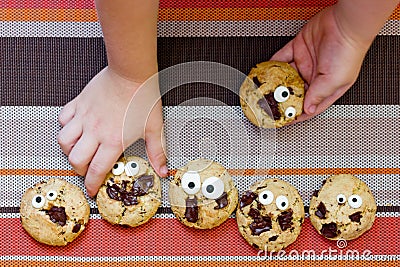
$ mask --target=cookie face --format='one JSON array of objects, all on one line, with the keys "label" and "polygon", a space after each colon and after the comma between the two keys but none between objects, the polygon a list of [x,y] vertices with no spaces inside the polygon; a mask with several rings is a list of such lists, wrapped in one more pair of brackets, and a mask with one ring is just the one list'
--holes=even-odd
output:
[{"label": "cookie face", "polygon": [[373,196],[370,190],[366,184],[358,178],[348,174],[333,176],[327,179],[320,190],[314,192],[310,202],[310,219],[313,226],[320,234],[329,239],[333,240],[342,239],[349,240],[354,239],[360,236],[372,227],[375,217],[377,207]]},{"label": "cookie face", "polygon": [[104,219],[113,224],[127,225],[133,227],[140,225],[148,221],[156,212],[161,203],[161,187],[159,178],[147,161],[139,157],[131,156],[126,158],[122,157],[115,164],[112,170],[107,174],[106,178],[97,195],[96,200],[99,212]]},{"label": "cookie face", "polygon": [[236,214],[239,231],[248,243],[257,249],[273,252],[277,252],[294,242],[299,234],[304,220],[304,207],[303,202],[297,190],[291,185],[283,180],[275,179],[265,179],[254,184],[241,196]]},{"label": "cookie face", "polygon": [[83,193],[80,188],[62,179],[56,179],[52,178],[47,181],[39,183],[28,189],[24,194],[21,200],[20,212],[22,227],[36,240],[47,245],[60,246],[64,246],[73,241],[84,229],[89,219],[90,207]]},{"label": "cookie face", "polygon": [[224,222],[229,217],[236,207],[238,202],[238,192],[231,177],[225,168],[220,163],[205,159],[199,159],[190,162],[181,169],[177,170],[176,175],[169,185],[169,198],[172,210],[179,221],[188,226],[200,229],[209,229],[217,226]]},{"label": "cookie face", "polygon": [[255,125],[259,127],[268,128],[281,127],[294,120],[303,112],[304,86],[304,82],[296,70],[287,63],[276,61],[268,61],[259,64],[251,70],[247,78],[243,83],[240,89],[240,101],[242,109],[247,118]]}]

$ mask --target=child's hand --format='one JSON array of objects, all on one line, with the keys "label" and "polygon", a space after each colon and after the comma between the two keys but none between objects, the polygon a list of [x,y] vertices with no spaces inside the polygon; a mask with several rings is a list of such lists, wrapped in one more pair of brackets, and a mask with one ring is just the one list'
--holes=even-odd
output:
[{"label": "child's hand", "polygon": [[[166,159],[163,150],[162,131],[163,123],[161,102],[159,98],[159,90],[157,82],[141,90],[140,84],[123,78],[106,67],[91,80],[81,93],[64,107],[59,116],[59,122],[63,127],[58,136],[58,141],[63,151],[67,155],[71,164],[78,174],[85,176],[85,183],[89,196],[95,196],[105,177],[126,147],[138,139],[144,137],[146,142],[146,147],[150,162],[158,174],[163,177],[167,175]],[[124,126],[125,116],[128,124]],[[151,99],[152,103],[145,103]],[[141,100],[137,100],[140,96]]]},{"label": "child's hand", "polygon": [[335,13],[335,5],[326,9],[315,16],[304,27],[297,36],[271,58],[273,60],[289,62],[292,66],[298,70],[300,74],[306,82],[306,92],[304,102],[304,112],[296,121],[303,121],[323,112],[329,107],[350,88],[357,78],[365,55],[372,41],[370,42],[361,42],[349,34],[349,32],[341,26]]}]

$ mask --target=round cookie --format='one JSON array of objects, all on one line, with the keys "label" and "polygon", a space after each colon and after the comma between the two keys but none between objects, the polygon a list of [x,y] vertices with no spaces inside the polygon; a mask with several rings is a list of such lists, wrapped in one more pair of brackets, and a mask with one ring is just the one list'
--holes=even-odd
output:
[{"label": "round cookie", "polygon": [[246,117],[256,126],[264,128],[268,128],[281,127],[295,120],[303,111],[303,103],[305,91],[304,88],[304,82],[296,70],[287,63],[276,61],[267,61],[259,64],[254,68],[252,68],[248,76],[243,83],[239,91],[241,107]]},{"label": "round cookie", "polygon": [[238,192],[228,171],[220,163],[206,159],[197,159],[187,163],[187,165],[177,171],[174,178],[169,185],[169,198],[172,210],[175,215],[184,225],[200,229],[209,229],[217,226],[227,220],[236,207],[238,202]]},{"label": "round cookie", "polygon": [[99,212],[104,219],[113,224],[125,225],[135,227],[145,223],[154,216],[161,203],[161,186],[159,177],[147,161],[139,157],[130,156],[128,157],[121,157],[110,172],[107,174],[106,178],[97,195],[96,200]]},{"label": "round cookie", "polygon": [[297,238],[301,230],[304,219],[304,206],[301,197],[296,189],[291,184],[279,179],[265,179],[254,184],[241,196],[236,214],[239,231],[248,243],[257,249],[273,252],[277,252],[294,242]]},{"label": "round cookie", "polygon": [[320,190],[314,192],[310,202],[310,219],[313,226],[320,234],[329,239],[334,240],[342,239],[349,240],[354,239],[360,236],[372,227],[374,221],[377,208],[374,198],[369,188],[364,182],[350,174],[333,175],[326,180]]},{"label": "round cookie", "polygon": [[62,179],[51,178],[50,180],[38,183],[31,188],[27,189],[21,200],[20,210],[21,222],[24,229],[36,240],[47,245],[58,246],[64,246],[73,241],[84,229],[89,220],[90,208],[85,196],[80,188]]}]

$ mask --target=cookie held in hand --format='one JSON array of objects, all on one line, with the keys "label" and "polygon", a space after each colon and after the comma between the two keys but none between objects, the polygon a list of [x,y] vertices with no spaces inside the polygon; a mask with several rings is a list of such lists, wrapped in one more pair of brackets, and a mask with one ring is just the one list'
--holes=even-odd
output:
[{"label": "cookie held in hand", "polygon": [[248,76],[240,88],[240,101],[242,109],[246,117],[256,126],[264,128],[270,128],[281,127],[295,120],[297,116],[302,115],[305,90],[304,89],[304,82],[296,70],[287,63],[276,61],[267,61],[259,64],[254,68],[252,68]]},{"label": "cookie held in hand", "polygon": [[161,187],[159,178],[147,161],[139,157],[131,156],[127,157],[121,157],[108,174],[96,197],[96,201],[101,217],[113,224],[125,225],[135,227],[145,223],[154,216],[161,203]]},{"label": "cookie held in hand", "polygon": [[89,220],[90,208],[85,196],[80,188],[62,179],[51,178],[50,180],[38,183],[31,188],[27,189],[21,200],[20,212],[22,227],[36,240],[47,245],[58,246],[64,246],[73,241],[84,229]]},{"label": "cookie held in hand", "polygon": [[169,185],[169,198],[172,210],[175,215],[184,225],[200,229],[209,229],[218,226],[227,220],[236,207],[238,202],[238,192],[229,173],[222,165],[214,161],[203,159],[197,159],[187,163],[187,165],[177,171],[174,178]]},{"label": "cookie held in hand", "polygon": [[322,235],[328,239],[335,240],[342,239],[349,240],[357,238],[367,231],[372,227],[374,221],[377,208],[374,198],[370,190],[366,184],[355,176],[348,174],[334,175],[324,181],[323,185],[319,191],[315,191],[310,202],[310,220],[315,229]]},{"label": "cookie held in hand", "polygon": [[291,244],[296,240],[301,230],[304,219],[304,207],[303,202],[297,190],[290,184],[282,180],[276,179],[265,179],[254,184],[241,196],[236,214],[239,231],[248,243],[257,249],[272,252],[277,252]]}]

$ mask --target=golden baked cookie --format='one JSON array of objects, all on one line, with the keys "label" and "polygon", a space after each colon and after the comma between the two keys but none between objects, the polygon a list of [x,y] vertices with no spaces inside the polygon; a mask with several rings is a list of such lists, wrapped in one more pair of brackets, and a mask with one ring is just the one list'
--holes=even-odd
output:
[{"label": "golden baked cookie", "polygon": [[197,159],[187,163],[187,165],[177,171],[174,178],[169,185],[169,198],[172,210],[175,215],[184,225],[200,229],[209,229],[217,226],[227,220],[236,207],[238,202],[238,192],[229,173],[220,163],[206,159]]},{"label": "golden baked cookie", "polygon": [[21,222],[24,229],[36,240],[47,245],[58,246],[64,246],[73,241],[84,229],[89,219],[90,209],[89,205],[81,189],[78,187],[62,179],[51,178],[50,180],[38,183],[31,188],[27,189],[21,200],[20,210]]},{"label": "golden baked cookie", "polygon": [[296,70],[287,63],[276,61],[267,61],[259,64],[254,68],[252,68],[248,76],[243,83],[239,91],[241,107],[246,117],[256,126],[264,128],[268,128],[281,127],[295,120],[303,111],[303,103],[305,91],[304,88],[304,82]]},{"label": "golden baked cookie", "polygon": [[241,234],[250,245],[257,249],[273,252],[277,252],[291,244],[296,240],[301,230],[304,219],[304,206],[301,197],[296,189],[291,184],[279,179],[265,179],[254,184],[242,195],[239,202],[239,206],[236,212],[236,217],[239,230]]},{"label": "golden baked cookie", "polygon": [[97,195],[96,200],[99,212],[104,219],[113,224],[125,225],[133,227],[146,223],[150,218],[154,216],[161,203],[161,190],[160,179],[148,162],[140,157],[131,156],[127,157],[121,157],[110,172],[107,174],[106,178]]},{"label": "golden baked cookie", "polygon": [[319,191],[315,191],[311,198],[309,211],[311,223],[318,232],[325,237],[332,240],[344,239],[349,240],[354,239],[360,236],[372,227],[374,221],[377,208],[374,198],[370,190],[366,184],[355,176],[348,174],[334,175],[324,181],[323,185]]}]

